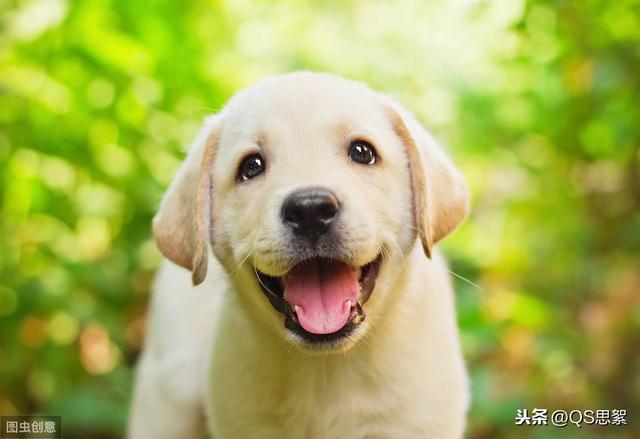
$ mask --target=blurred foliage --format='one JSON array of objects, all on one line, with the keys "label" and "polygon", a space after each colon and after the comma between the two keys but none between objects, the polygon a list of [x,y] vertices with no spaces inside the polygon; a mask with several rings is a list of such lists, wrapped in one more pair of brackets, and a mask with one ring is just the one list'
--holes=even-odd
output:
[{"label": "blurred foliage", "polygon": [[[0,13],[0,414],[61,414],[66,437],[114,438],[123,435],[132,380],[132,368],[141,346],[150,281],[160,258],[150,236],[150,218],[204,115],[217,111],[236,90],[266,75],[298,69],[327,70],[365,81],[375,88],[395,93],[445,142],[468,179],[475,205],[468,222],[443,244],[455,273],[462,339],[473,380],[473,401],[468,429],[470,438],[640,437],[640,23],[640,3],[636,0],[605,1],[463,0],[439,2],[361,0],[316,2],[305,0],[261,1],[1,0]],[[514,427],[516,408],[627,409],[630,427]]]}]

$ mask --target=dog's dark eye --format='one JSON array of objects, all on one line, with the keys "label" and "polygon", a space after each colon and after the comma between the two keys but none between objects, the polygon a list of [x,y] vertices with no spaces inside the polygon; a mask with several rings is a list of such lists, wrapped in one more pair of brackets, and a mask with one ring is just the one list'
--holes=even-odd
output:
[{"label": "dog's dark eye", "polygon": [[251,179],[255,177],[264,172],[265,166],[263,158],[260,154],[252,154],[244,159],[241,163],[239,168],[238,177],[239,180],[244,181]]},{"label": "dog's dark eye", "polygon": [[372,145],[365,141],[359,140],[351,142],[348,151],[348,156],[351,160],[356,162],[362,164],[370,165],[376,163],[376,155],[375,150]]}]

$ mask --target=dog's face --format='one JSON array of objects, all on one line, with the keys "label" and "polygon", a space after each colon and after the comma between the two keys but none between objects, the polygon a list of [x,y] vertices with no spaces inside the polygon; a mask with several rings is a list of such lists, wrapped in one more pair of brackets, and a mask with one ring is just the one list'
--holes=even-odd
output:
[{"label": "dog's face", "polygon": [[419,234],[426,252],[464,217],[467,203],[464,183],[426,133],[407,115],[403,115],[391,102],[361,84],[324,74],[298,73],[268,79],[234,97],[220,114],[209,121],[164,200],[153,227],[161,251],[174,262],[193,270],[195,284],[206,276],[207,242],[235,284],[248,311],[276,328],[289,340],[307,348],[344,349],[356,342],[383,310],[405,260]]}]

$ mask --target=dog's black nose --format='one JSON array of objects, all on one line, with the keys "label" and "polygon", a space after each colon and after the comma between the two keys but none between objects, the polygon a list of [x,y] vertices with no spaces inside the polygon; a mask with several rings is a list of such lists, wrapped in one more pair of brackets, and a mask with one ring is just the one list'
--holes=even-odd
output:
[{"label": "dog's black nose", "polygon": [[324,188],[310,188],[296,191],[287,196],[283,204],[281,213],[283,221],[298,235],[314,239],[327,232],[338,214],[340,206],[338,199],[334,193]]}]

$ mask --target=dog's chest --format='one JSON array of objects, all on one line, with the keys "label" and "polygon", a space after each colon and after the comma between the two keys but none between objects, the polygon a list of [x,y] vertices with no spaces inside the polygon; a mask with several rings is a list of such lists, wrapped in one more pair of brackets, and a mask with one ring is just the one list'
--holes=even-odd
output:
[{"label": "dog's chest", "polygon": [[208,408],[212,431],[221,437],[274,438],[320,438],[325,439],[351,437],[356,438],[377,436],[385,429],[385,425],[397,425],[406,399],[410,395],[396,393],[394,386],[376,384],[375,370],[363,370],[346,356],[341,358],[314,357],[301,361],[293,356],[291,360],[275,364],[268,361],[256,362],[250,359],[243,365],[231,368],[227,362],[214,362],[209,379],[210,387]]}]

